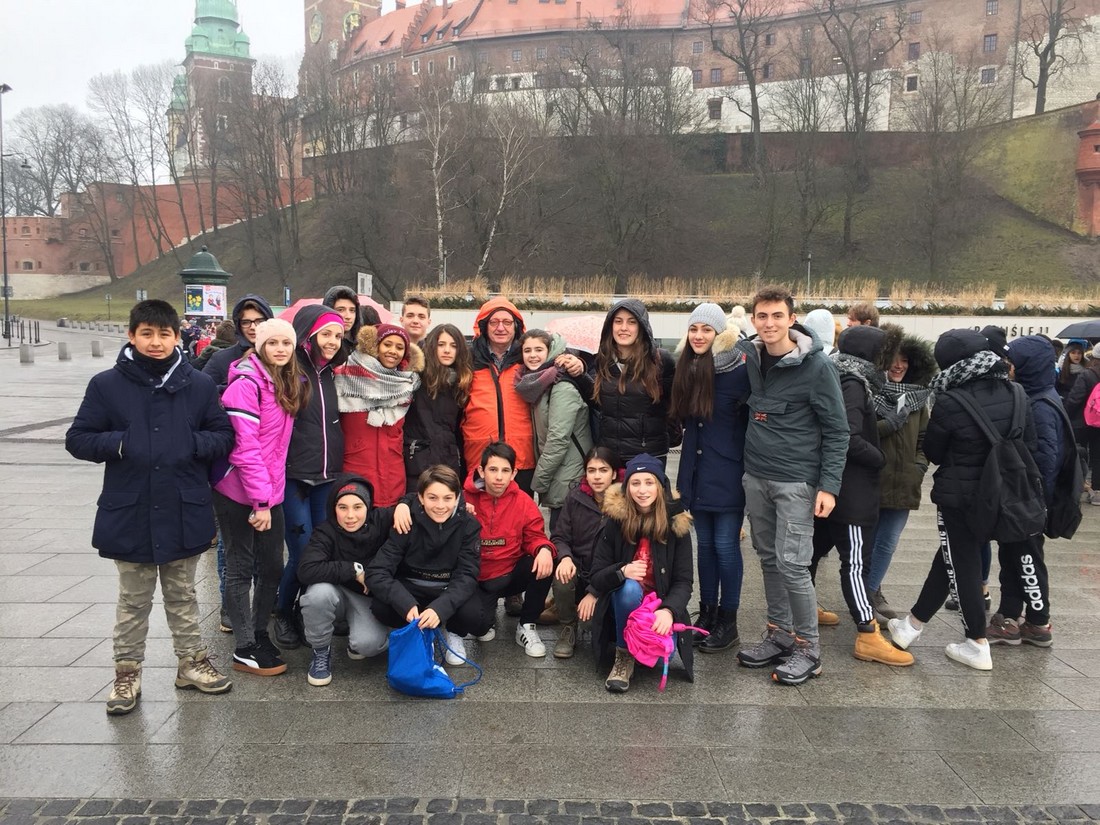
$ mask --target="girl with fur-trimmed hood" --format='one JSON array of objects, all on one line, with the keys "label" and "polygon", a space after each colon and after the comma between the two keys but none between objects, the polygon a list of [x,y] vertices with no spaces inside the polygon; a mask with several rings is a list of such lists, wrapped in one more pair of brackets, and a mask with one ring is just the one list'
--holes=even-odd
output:
[{"label": "girl with fur-trimmed hood", "polygon": [[910,512],[919,508],[921,501],[921,488],[929,463],[923,452],[924,435],[929,422],[931,390],[928,384],[938,371],[930,342],[916,336],[906,334],[901,327],[893,324],[883,324],[881,328],[886,332],[886,381],[875,400],[880,446],[887,460],[881,471],[881,494],[877,528],[867,578],[867,588],[875,611],[881,622],[900,615],[891,608],[882,592],[882,584]]},{"label": "girl with fur-trimmed hood", "polygon": [[743,575],[740,535],[745,505],[743,485],[745,439],[748,420],[746,402],[751,392],[744,353],[737,348],[739,330],[715,303],[703,303],[696,307],[689,319],[688,333],[678,348],[678,360],[673,381],[670,415],[684,424],[684,438],[676,487],[693,518],[697,537],[698,574],[700,587],[700,614],[696,625],[711,635],[697,634],[695,644],[705,653],[721,652],[739,643],[737,620]]},{"label": "girl with fur-trimmed hood", "polygon": [[[603,509],[608,518],[594,552],[588,592],[597,598],[592,616],[593,642],[598,662],[605,663],[614,640],[614,664],[605,682],[608,691],[620,693],[628,690],[636,662],[625,644],[626,617],[641,604],[646,592],[655,592],[662,602],[652,629],[657,633],[670,635],[674,622],[688,623],[687,607],[693,590],[691,519],[679,499],[669,493],[662,463],[652,456],[643,453],[627,462],[624,483],[612,485],[605,494]],[[677,633],[677,648],[689,680],[693,680],[692,638],[690,632]]]},{"label": "girl with fur-trimmed hood", "polygon": [[336,371],[336,385],[339,396],[340,419],[345,438],[344,466],[346,471],[363,475],[373,486],[377,507],[394,506],[405,492],[406,484],[403,455],[404,419],[420,382],[420,373],[424,366],[424,356],[419,347],[412,346],[405,330],[397,325],[381,324],[376,326],[365,325],[359,331],[356,350],[349,355],[347,363]]}]

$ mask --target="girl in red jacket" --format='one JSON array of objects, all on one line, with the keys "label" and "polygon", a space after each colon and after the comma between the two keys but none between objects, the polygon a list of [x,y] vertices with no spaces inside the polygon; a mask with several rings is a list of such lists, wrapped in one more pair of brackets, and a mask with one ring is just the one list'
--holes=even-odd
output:
[{"label": "girl in red jacket", "polygon": [[230,471],[215,487],[214,507],[226,546],[226,587],[224,599],[235,637],[233,669],[265,676],[281,674],[287,669],[267,634],[267,620],[274,608],[282,569],[284,522],[282,506],[286,482],[286,460],[295,415],[306,405],[310,392],[295,355],[296,337],[293,326],[283,319],[270,319],[257,326],[255,346],[231,367],[222,401],[236,434],[236,444],[229,457]]},{"label": "girl in red jacket", "polygon": [[335,371],[341,423],[345,440],[344,471],[364,476],[373,486],[377,507],[395,506],[407,489],[403,456],[404,420],[420,382],[419,373],[423,370],[424,356],[419,347],[412,346],[404,329],[396,325],[380,324],[376,326],[365,325],[359,332],[356,351],[350,354],[346,363]]}]

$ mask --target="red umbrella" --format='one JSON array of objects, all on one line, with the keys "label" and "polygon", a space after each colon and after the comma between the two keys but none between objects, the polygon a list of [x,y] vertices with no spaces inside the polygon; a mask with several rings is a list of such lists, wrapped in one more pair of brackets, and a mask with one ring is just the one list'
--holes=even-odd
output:
[{"label": "red umbrella", "polygon": [[[299,309],[307,305],[318,304],[322,303],[322,298],[303,298],[297,300],[281,312],[278,317],[291,322]],[[370,306],[376,309],[383,323],[393,323],[393,316],[390,310],[368,296],[359,294],[358,299],[360,306]]]},{"label": "red umbrella", "polygon": [[603,315],[590,314],[575,316],[563,316],[550,321],[545,327],[546,331],[560,334],[566,341],[567,345],[573,348],[595,354],[599,349],[601,332],[605,319]]}]

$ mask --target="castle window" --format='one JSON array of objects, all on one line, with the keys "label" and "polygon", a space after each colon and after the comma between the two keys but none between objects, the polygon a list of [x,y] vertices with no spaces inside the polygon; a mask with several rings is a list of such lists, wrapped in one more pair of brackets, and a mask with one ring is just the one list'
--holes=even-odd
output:
[{"label": "castle window", "polygon": [[917,92],[919,80],[917,75],[909,75],[905,77],[905,92]]},{"label": "castle window", "polygon": [[28,226],[23,226],[22,229],[22,234],[25,235],[30,235],[30,227]]},{"label": "castle window", "polygon": [[910,12],[909,17],[909,23],[913,25],[920,24],[922,21],[922,12],[918,10]]},{"label": "castle window", "polygon": [[692,71],[693,86],[698,86],[702,84],[702,69],[696,69]]},{"label": "castle window", "polygon": [[90,269],[90,262],[80,262],[79,267],[80,272],[88,272]]},{"label": "castle window", "polygon": [[23,270],[34,270],[34,261],[27,261],[23,261],[21,266]]},{"label": "castle window", "polygon": [[722,98],[717,98],[708,100],[708,109],[709,119],[714,120],[720,120],[722,112]]},{"label": "castle window", "polygon": [[511,79],[512,87],[515,91],[516,90],[520,89],[521,83],[521,78],[517,76]]},{"label": "castle window", "polygon": [[776,39],[775,33],[765,33],[765,46],[771,46],[775,45]]},{"label": "castle window", "polygon": [[231,101],[231,85],[228,78],[223,77],[218,80],[218,100],[223,103]]},{"label": "castle window", "polygon": [[722,83],[723,75],[723,70],[720,68],[712,68],[710,71],[710,84],[717,85]]},{"label": "castle window", "polygon": [[84,228],[80,228],[78,233],[80,238],[85,238],[87,234],[87,230]]},{"label": "castle window", "polygon": [[414,75],[418,75],[420,72],[420,60],[415,58],[412,62],[412,66],[411,73]]},{"label": "castle window", "polygon": [[773,68],[773,64],[769,63],[765,63],[762,68],[762,72],[761,75],[764,80],[768,80],[772,78],[774,73]]},{"label": "castle window", "polygon": [[915,61],[920,59],[920,43],[918,42],[908,43],[908,61]]},{"label": "castle window", "polygon": [[997,34],[988,34],[983,36],[983,52],[989,53],[997,51]]},{"label": "castle window", "polygon": [[121,236],[121,230],[117,229],[111,229],[111,237],[114,238],[120,238]]},{"label": "castle window", "polygon": [[450,55],[448,58],[448,71],[455,71],[457,62],[456,60],[456,56]]},{"label": "castle window", "polygon": [[985,68],[982,68],[980,72],[980,83],[983,85],[991,85],[995,83],[997,78],[997,69],[994,67],[989,67]]},{"label": "castle window", "polygon": [[520,62],[522,59],[522,50],[518,49],[513,49],[511,52],[511,58],[513,62]]},{"label": "castle window", "polygon": [[994,16],[999,14],[999,0],[986,0],[986,16]]},{"label": "castle window", "polygon": [[698,55],[703,53],[703,41],[693,41],[692,46],[692,55]]}]

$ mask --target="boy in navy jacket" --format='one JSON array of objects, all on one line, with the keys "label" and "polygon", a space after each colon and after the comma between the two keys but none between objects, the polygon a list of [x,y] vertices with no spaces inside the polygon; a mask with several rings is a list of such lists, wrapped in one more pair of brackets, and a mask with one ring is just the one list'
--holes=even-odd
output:
[{"label": "boy in navy jacket", "polygon": [[231,689],[231,682],[211,665],[199,628],[199,612],[194,588],[198,556],[208,547],[215,531],[209,475],[211,463],[231,452],[235,432],[220,405],[214,382],[190,366],[180,350],[180,319],[173,306],[162,300],[146,300],[135,305],[130,313],[129,342],[124,345],[113,368],[92,377],[78,412],[66,436],[66,448],[75,458],[106,464],[91,543],[103,557],[115,560],[119,575],[119,596],[114,637],[115,682],[107,702],[108,715],[126,715],[136,707],[141,691],[141,670],[153,597],[159,577],[167,618],[179,662],[175,686],[220,694]]}]

